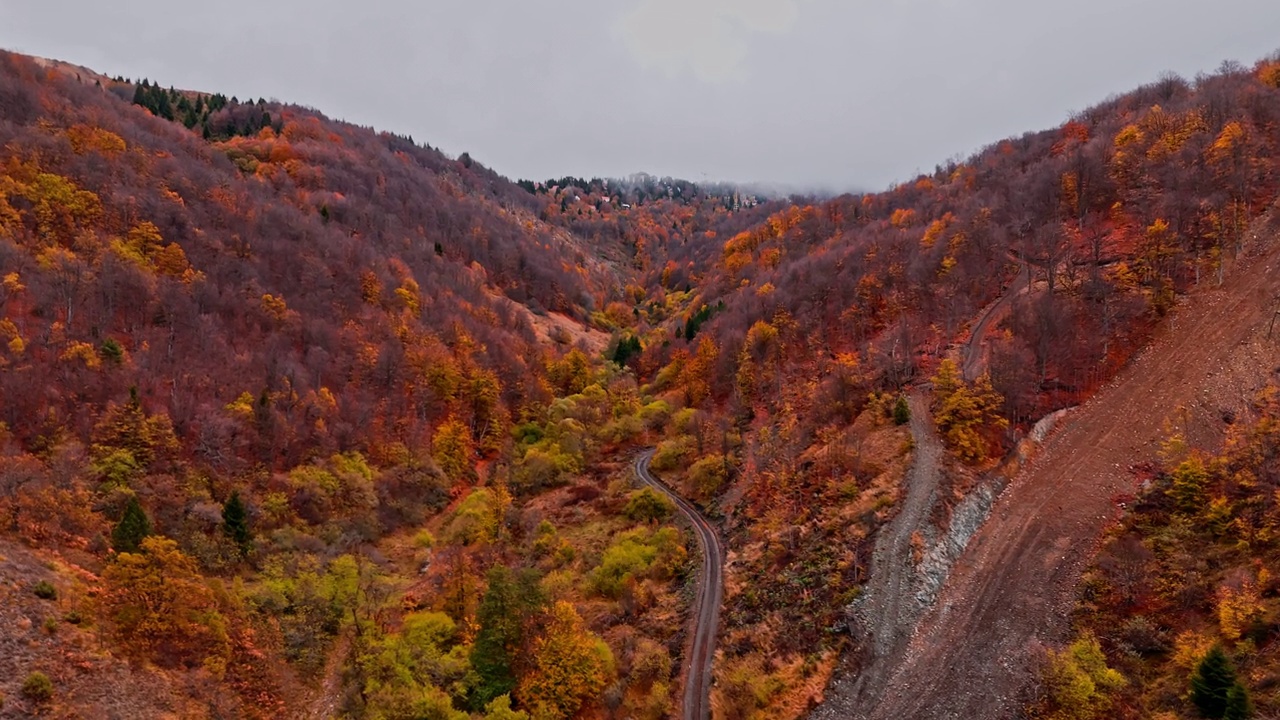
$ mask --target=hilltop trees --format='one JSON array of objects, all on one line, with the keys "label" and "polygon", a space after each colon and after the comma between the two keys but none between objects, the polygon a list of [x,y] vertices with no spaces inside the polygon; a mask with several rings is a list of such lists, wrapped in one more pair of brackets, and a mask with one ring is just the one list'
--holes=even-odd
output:
[{"label": "hilltop trees", "polygon": [[[623,182],[569,177],[513,186],[468,155],[453,159],[407,138],[331,121],[307,108],[161,88],[150,81],[82,84],[19,57],[0,55],[0,462],[3,512],[24,539],[97,555],[104,569],[100,616],[110,646],[170,667],[202,667],[256,702],[254,663],[286,658],[307,683],[340,639],[351,649],[352,707],[372,715],[456,717],[463,707],[501,717],[602,712],[661,717],[672,665],[662,642],[674,615],[669,590],[687,558],[663,502],[611,485],[610,462],[644,443],[689,496],[721,511],[747,542],[727,622],[725,687],[773,690],[791,661],[831,650],[830,617],[865,582],[868,552],[908,444],[906,386],[934,366],[934,419],[954,454],[977,465],[1000,453],[1010,421],[1022,429],[1049,410],[1079,402],[1121,367],[1179,295],[1240,253],[1250,219],[1275,201],[1275,118],[1280,117],[1275,62],[1186,81],[1171,78],[1078,114],[1061,127],[1009,139],[881,193],[764,202],[741,191],[645,177]],[[1116,546],[1096,592],[1125,613],[1180,608],[1241,659],[1272,623],[1268,578],[1240,562],[1230,578],[1193,563],[1269,546],[1272,473],[1240,459],[1188,458],[1159,474],[1151,502],[1177,531]],[[1177,642],[1135,619],[1057,656],[1059,688],[1081,713],[1101,714],[1119,685],[1100,655],[1118,637],[1141,653]],[[945,355],[966,340],[988,349],[991,373],[968,382]],[[1248,713],[1248,695],[1228,686],[1222,713]],[[740,658],[769,652],[778,671]]]}]

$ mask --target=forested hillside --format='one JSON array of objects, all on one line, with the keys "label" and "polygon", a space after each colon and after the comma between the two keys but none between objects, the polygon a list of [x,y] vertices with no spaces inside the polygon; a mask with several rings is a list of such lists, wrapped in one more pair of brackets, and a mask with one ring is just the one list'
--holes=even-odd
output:
[{"label": "forested hillside", "polygon": [[[628,505],[627,487],[599,465],[599,447],[628,441],[664,414],[659,407],[643,415],[635,380],[600,360],[611,341],[598,312],[621,297],[620,271],[579,238],[540,220],[531,196],[466,157],[454,160],[410,140],[328,120],[311,109],[162,89],[6,54],[0,58],[0,267],[3,275],[0,490],[7,539],[39,548],[56,570],[34,596],[35,577],[18,577],[10,609],[25,618],[29,647],[3,660],[5,708],[20,713],[44,706],[96,716],[271,716],[284,707],[371,717],[415,717],[429,707],[451,716],[508,701],[555,716],[598,703],[606,685],[626,707],[666,706],[679,620],[673,583],[686,554],[679,534],[655,525],[670,509],[647,495]],[[97,641],[111,655],[138,663],[127,692],[106,692],[107,675],[87,669]],[[573,483],[573,489],[513,506],[511,487],[532,493]],[[21,688],[34,671],[52,678],[51,693]],[[559,675],[564,652],[579,660],[568,677]]]},{"label": "forested hillside", "polygon": [[[1172,76],[1081,112],[1061,127],[1010,139],[885,192],[788,207],[742,233],[718,240],[720,252],[683,268],[692,290],[671,281],[666,268],[649,268],[642,278],[652,307],[679,305],[646,339],[642,368],[660,368],[648,387],[700,412],[693,426],[669,426],[653,467],[683,476],[687,492],[723,510],[733,546],[719,682],[726,688],[765,687],[759,694],[725,691],[726,712],[763,717],[793,711],[814,688],[841,637],[842,608],[865,581],[874,530],[891,514],[903,468],[888,425],[900,386],[933,378],[935,420],[954,457],[945,481],[957,497],[1043,414],[1087,399],[1125,364],[1182,294],[1198,282],[1219,283],[1223,266],[1241,251],[1251,221],[1275,203],[1280,113],[1280,64],[1262,63],[1253,69],[1230,64],[1190,82]],[[976,339],[969,333],[999,300],[1009,307]]]},{"label": "forested hillside", "polygon": [[510,183],[465,154],[456,159],[405,138],[330,120],[311,108],[190,91],[0,54],[0,509],[7,637],[0,633],[0,712],[99,716],[268,717],[287,709],[301,717],[665,717],[677,708],[693,545],[672,526],[669,502],[629,485],[630,456],[656,444],[653,469],[724,522],[730,553],[714,703],[723,717],[795,717],[819,694],[848,638],[843,611],[866,583],[874,533],[893,513],[913,451],[904,388],[930,377],[956,497],[1044,413],[1085,399],[1120,369],[1185,291],[1218,275],[1246,241],[1245,228],[1275,203],[1280,64],[1230,65],[1192,82],[1170,77],[1082,112],[1061,127],[1010,139],[884,192],[821,200],[757,198],[741,190],[649,178]]}]

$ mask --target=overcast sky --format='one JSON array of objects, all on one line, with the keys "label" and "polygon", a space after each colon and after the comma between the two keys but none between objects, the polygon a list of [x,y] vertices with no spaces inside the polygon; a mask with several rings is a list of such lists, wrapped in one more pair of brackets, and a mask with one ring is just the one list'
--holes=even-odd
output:
[{"label": "overcast sky", "polygon": [[1004,137],[1060,124],[1074,111],[1173,71],[1188,77],[1231,59],[1249,63],[1280,48],[1280,2],[1273,0],[1079,0],[1069,3],[1028,0],[547,0],[269,0],[186,3],[169,0],[0,0],[0,47],[71,61],[111,75],[144,76],[177,87],[283,100],[317,107],[328,115],[412,136],[455,155],[464,151],[511,177],[618,176],[640,171],[695,180],[761,181],[830,189],[878,189]]}]

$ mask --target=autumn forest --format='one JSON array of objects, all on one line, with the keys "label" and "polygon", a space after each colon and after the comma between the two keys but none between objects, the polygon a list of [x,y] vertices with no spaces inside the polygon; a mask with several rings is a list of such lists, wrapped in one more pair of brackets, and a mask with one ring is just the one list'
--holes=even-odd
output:
[{"label": "autumn forest", "polygon": [[[1269,252],[1280,220],[1280,61],[1228,65],[1190,80],[1171,75],[1077,113],[1060,126],[1004,140],[879,193],[782,198],[733,186],[651,177],[508,180],[465,153],[456,158],[413,138],[333,120],[310,108],[106,75],[56,62],[0,52],[0,628],[0,717],[495,719],[682,717],[703,553],[675,503],[636,478],[635,458],[652,448],[651,470],[713,523],[727,550],[709,697],[714,718],[805,718],[837,678],[870,666],[875,633],[857,622],[893,523],[911,515],[907,489],[938,438],[936,493],[900,549],[923,569],[975,489],[1031,466],[1040,420],[1102,394],[1199,294],[1232,285],[1237,267]],[[1202,434],[1176,417],[1141,418],[1164,437],[1157,459],[1131,451],[1137,479],[1082,575],[1067,631],[1031,658],[1018,702],[1036,718],[1248,717],[1280,712],[1279,405],[1274,377],[1232,391],[1249,399]],[[1271,319],[1272,296],[1253,298]]]}]

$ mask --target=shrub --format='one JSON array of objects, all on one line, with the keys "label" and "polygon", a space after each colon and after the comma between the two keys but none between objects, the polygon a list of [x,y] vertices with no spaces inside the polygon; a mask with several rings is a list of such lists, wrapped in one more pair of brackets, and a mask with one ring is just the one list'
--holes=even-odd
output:
[{"label": "shrub", "polygon": [[416,547],[424,549],[432,549],[436,543],[436,538],[428,529],[423,529],[414,535],[413,542]]},{"label": "shrub", "polygon": [[701,499],[710,499],[719,493],[728,479],[727,467],[728,463],[725,455],[714,453],[703,458],[694,463],[689,469],[688,476],[696,496]]},{"label": "shrub", "polygon": [[480,542],[489,542],[497,537],[503,509],[493,491],[488,488],[477,488],[467,495],[458,506],[445,530],[446,543],[457,545],[470,545]]},{"label": "shrub", "polygon": [[1043,678],[1050,710],[1047,716],[1051,718],[1070,718],[1082,720],[1104,716],[1111,704],[1111,694],[1126,684],[1125,678],[1117,671],[1108,667],[1098,640],[1091,634],[1085,634],[1061,652],[1050,651]]},{"label": "shrub", "polygon": [[591,589],[603,596],[617,598],[628,581],[652,577],[661,579],[671,577],[675,571],[686,560],[686,551],[675,528],[666,527],[653,532],[643,528],[621,534],[605,551],[598,567],[590,572],[588,579]]},{"label": "shrub", "polygon": [[660,443],[651,463],[652,468],[659,472],[664,472],[681,467],[694,452],[695,439],[691,436],[683,435],[673,439],[664,441]]},{"label": "shrub", "polygon": [[905,395],[899,395],[896,401],[892,412],[894,423],[899,426],[907,424],[910,420],[911,413],[909,405]]},{"label": "shrub", "polygon": [[54,691],[53,683],[47,675],[39,671],[34,671],[27,676],[22,685],[21,692],[24,697],[33,702],[46,702],[52,699]]},{"label": "shrub", "polygon": [[674,512],[674,502],[647,487],[630,494],[628,501],[624,509],[625,516],[634,522],[655,522],[663,520]]},{"label": "shrub", "polygon": [[56,589],[51,583],[46,580],[41,580],[34,585],[33,590],[34,594],[41,599],[50,600],[55,600],[58,594]]}]

